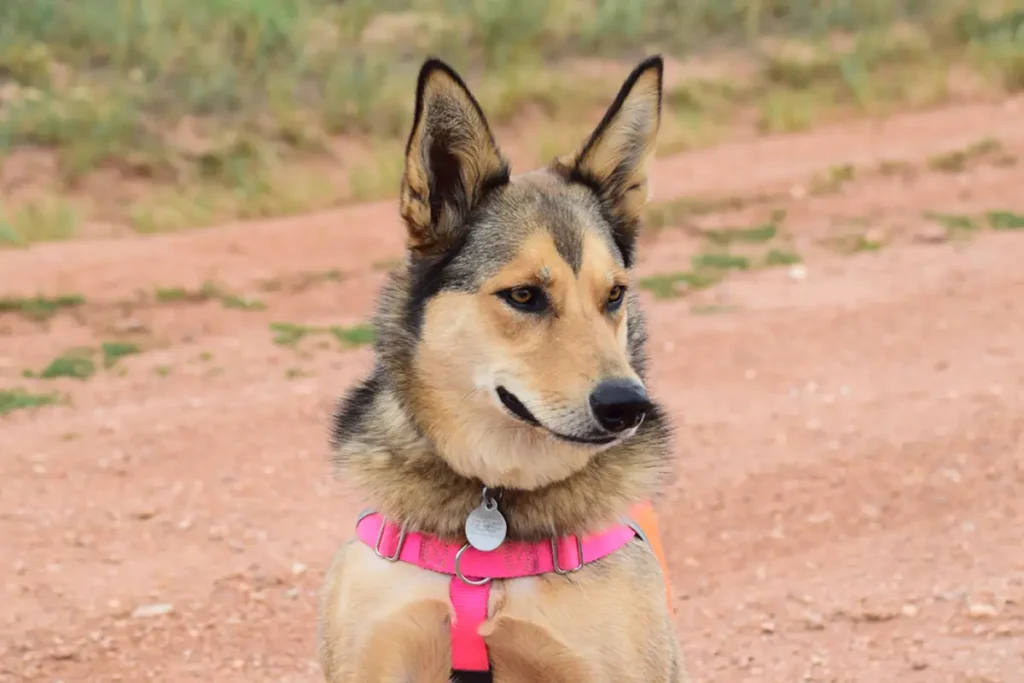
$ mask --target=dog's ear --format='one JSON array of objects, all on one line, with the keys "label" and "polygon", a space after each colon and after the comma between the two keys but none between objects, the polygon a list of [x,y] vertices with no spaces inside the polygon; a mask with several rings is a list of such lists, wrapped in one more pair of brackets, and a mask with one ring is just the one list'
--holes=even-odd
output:
[{"label": "dog's ear", "polygon": [[585,184],[595,192],[600,200],[606,216],[612,223],[613,236],[623,254],[627,267],[631,265],[634,246],[642,209],[650,197],[648,165],[652,158],[660,124],[663,72],[663,59],[659,56],[653,56],[640,63],[627,78],[614,101],[597,127],[574,154],[557,159],[554,163],[555,170],[571,181]]},{"label": "dog's ear", "polygon": [[421,68],[417,87],[414,120],[406,149],[405,166],[400,195],[400,213],[408,227],[408,245],[411,251],[426,254],[442,252],[452,245],[468,215],[490,191],[509,182],[510,166],[497,146],[481,108],[461,78],[444,62],[431,58]]}]

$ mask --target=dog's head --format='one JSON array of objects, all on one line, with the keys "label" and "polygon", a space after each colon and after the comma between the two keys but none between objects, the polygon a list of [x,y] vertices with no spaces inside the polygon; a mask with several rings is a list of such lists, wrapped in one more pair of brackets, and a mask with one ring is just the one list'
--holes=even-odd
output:
[{"label": "dog's head", "polygon": [[444,63],[431,59],[422,67],[417,88],[414,121],[407,148],[399,208],[408,230],[408,257],[402,327],[411,348],[404,371],[407,397],[420,426],[455,470],[491,485],[531,490],[581,471],[595,454],[633,436],[653,408],[642,380],[643,327],[629,281],[641,211],[649,193],[648,167],[659,126],[662,94],[662,59],[654,56],[631,72],[603,119],[575,152],[555,160],[546,168],[513,177],[479,105],[461,78]]}]

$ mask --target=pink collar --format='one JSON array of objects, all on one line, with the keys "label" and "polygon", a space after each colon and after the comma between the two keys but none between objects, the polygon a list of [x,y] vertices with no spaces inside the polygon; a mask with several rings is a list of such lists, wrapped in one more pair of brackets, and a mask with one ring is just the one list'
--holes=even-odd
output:
[{"label": "pink collar", "polygon": [[613,553],[639,534],[632,525],[621,524],[585,538],[570,536],[539,542],[507,541],[493,551],[485,552],[464,544],[417,532],[409,532],[375,512],[364,512],[357,521],[356,535],[385,560],[406,562],[427,570],[450,575],[450,599],[453,611],[450,629],[453,670],[486,671],[490,669],[486,644],[477,631],[487,617],[490,581],[540,575],[552,572],[567,574],[577,571],[585,565]]}]

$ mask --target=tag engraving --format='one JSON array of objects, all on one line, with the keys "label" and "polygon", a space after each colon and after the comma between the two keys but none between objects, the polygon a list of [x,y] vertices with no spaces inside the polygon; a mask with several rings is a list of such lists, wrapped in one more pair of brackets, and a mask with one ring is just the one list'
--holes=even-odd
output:
[{"label": "tag engraving", "polygon": [[484,499],[482,503],[470,513],[465,522],[465,532],[467,540],[472,547],[483,552],[490,552],[501,546],[507,536],[507,523],[504,517],[498,509],[498,505],[496,501],[487,496],[485,491]]}]

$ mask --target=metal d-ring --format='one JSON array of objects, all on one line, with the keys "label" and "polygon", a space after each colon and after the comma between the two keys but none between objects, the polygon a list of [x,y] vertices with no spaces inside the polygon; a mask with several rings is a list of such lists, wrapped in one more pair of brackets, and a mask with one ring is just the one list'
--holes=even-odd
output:
[{"label": "metal d-ring", "polygon": [[465,583],[472,586],[482,586],[488,584],[492,579],[487,577],[477,580],[467,579],[462,573],[460,565],[462,556],[467,549],[471,547],[469,543],[465,543],[455,555],[454,564],[454,571],[456,576]]},{"label": "metal d-ring", "polygon": [[578,553],[578,566],[568,569],[561,568],[559,558],[557,544],[558,539],[554,537],[551,538],[551,545],[554,570],[559,574],[566,575],[577,571],[583,567],[584,563],[582,544],[580,536],[574,536]]},{"label": "metal d-ring", "polygon": [[404,523],[400,528],[397,546],[392,556],[385,555],[381,552],[380,547],[387,524],[386,520],[382,520],[374,548],[374,552],[380,557],[390,562],[394,562],[398,560],[403,549],[406,538],[406,528]]}]

